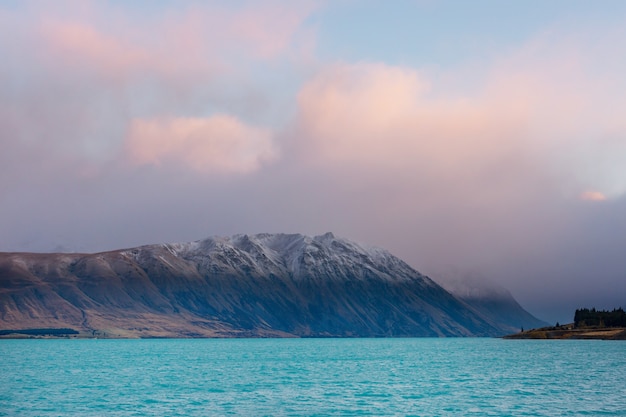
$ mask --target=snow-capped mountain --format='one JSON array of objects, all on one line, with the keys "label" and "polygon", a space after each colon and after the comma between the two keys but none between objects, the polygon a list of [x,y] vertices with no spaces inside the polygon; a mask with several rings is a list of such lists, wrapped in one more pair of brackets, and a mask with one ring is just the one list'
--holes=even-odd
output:
[{"label": "snow-capped mountain", "polygon": [[255,336],[337,337],[422,336],[491,336],[506,333],[500,325],[470,307],[434,282],[385,250],[369,247],[328,234],[312,237],[296,234],[266,234],[219,237],[188,243],[152,245],[123,250],[92,254],[56,254],[0,253],[0,329],[49,328],[68,328],[113,337],[232,337]]}]

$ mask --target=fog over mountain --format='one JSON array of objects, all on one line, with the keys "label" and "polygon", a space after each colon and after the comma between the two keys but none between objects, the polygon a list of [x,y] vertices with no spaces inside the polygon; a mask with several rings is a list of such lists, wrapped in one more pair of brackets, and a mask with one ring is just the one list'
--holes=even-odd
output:
[{"label": "fog over mountain", "polygon": [[477,311],[489,317],[493,317],[502,325],[508,325],[512,329],[518,330],[521,328],[527,329],[543,327],[549,325],[545,321],[539,320],[522,307],[508,290],[503,287],[479,277],[478,276],[466,275],[462,277],[457,276],[455,277],[449,275],[444,279],[439,279],[438,283],[451,293]]},{"label": "fog over mountain", "polygon": [[[510,313],[521,309],[510,296],[498,310],[462,297],[456,298],[437,284],[385,250],[366,246],[328,234],[313,237],[297,234],[266,234],[211,238],[189,243],[152,245],[95,254],[66,254],[0,253],[0,329],[68,328],[109,337],[188,337],[297,336],[301,337],[464,336],[494,336],[510,333],[537,320],[528,314],[511,318]],[[493,299],[488,294],[482,301]]]}]

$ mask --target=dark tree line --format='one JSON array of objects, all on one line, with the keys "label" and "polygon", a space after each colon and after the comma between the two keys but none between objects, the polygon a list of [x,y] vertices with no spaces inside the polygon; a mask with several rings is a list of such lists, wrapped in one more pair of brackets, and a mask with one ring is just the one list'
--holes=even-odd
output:
[{"label": "dark tree line", "polygon": [[623,308],[615,309],[612,311],[597,310],[594,308],[590,309],[585,308],[581,309],[576,309],[574,320],[575,327],[586,327],[590,326],[609,327],[626,327],[626,312],[624,312]]}]

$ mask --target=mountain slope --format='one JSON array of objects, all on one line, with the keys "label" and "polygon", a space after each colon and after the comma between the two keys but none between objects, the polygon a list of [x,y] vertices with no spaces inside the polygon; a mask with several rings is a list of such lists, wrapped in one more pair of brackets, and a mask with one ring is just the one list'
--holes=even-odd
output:
[{"label": "mountain slope", "polygon": [[535,317],[523,308],[511,294],[509,291],[492,283],[473,277],[467,277],[464,279],[459,279],[440,282],[445,289],[468,305],[504,331],[511,333],[518,332],[521,328],[528,329],[543,327],[549,324]]},{"label": "mountain slope", "polygon": [[355,336],[488,336],[504,334],[503,330],[432,281],[386,251],[361,245],[329,234],[313,237],[296,234],[261,234],[208,239],[191,243],[154,245],[95,254],[42,254],[0,253],[0,329],[47,328],[70,328],[101,335],[127,337],[227,337],[260,336],[346,337]]}]

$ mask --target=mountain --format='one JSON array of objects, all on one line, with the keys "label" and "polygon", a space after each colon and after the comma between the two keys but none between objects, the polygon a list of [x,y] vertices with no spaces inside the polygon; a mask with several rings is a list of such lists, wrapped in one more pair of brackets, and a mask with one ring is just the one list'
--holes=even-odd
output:
[{"label": "mountain", "polygon": [[328,234],[312,237],[296,234],[268,234],[216,237],[189,243],[152,245],[129,249],[91,254],[72,254],[0,253],[0,330],[17,329],[74,329],[89,335],[111,337],[371,337],[394,336],[493,336],[508,333],[499,324],[452,295],[437,284],[385,250],[368,247]]},{"label": "mountain", "polygon": [[472,276],[468,276],[462,279],[458,278],[438,281],[445,289],[458,298],[463,301],[473,309],[490,321],[495,323],[498,327],[511,333],[517,332],[521,329],[530,329],[543,327],[549,324],[535,317],[523,308],[511,294],[509,291],[491,282]]}]

